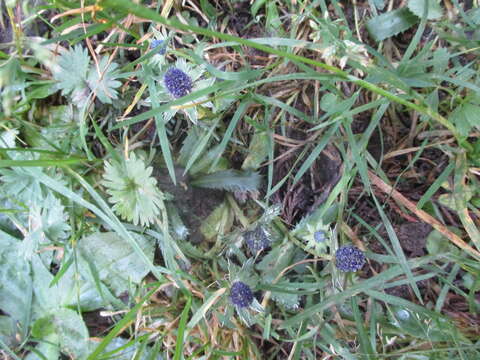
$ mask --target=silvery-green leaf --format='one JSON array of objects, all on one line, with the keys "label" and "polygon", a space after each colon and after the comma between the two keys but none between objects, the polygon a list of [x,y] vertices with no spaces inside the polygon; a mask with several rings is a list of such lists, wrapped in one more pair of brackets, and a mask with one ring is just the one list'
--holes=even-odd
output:
[{"label": "silvery-green leaf", "polygon": [[267,283],[273,281],[280,273],[284,268],[290,264],[292,258],[294,253],[292,250],[293,246],[292,243],[287,243],[273,249],[264,257],[260,263],[256,265],[256,269],[262,273],[262,280]]},{"label": "silvery-green leaf", "polygon": [[16,322],[12,317],[8,316],[0,315],[0,340],[8,346],[11,346],[16,343],[16,339],[15,338],[17,330],[16,323]]},{"label": "silvery-green leaf", "polygon": [[[148,267],[144,262],[132,249],[126,241],[113,232],[109,232],[101,233],[97,232],[80,240],[78,248],[83,257],[92,263],[95,267],[101,280],[111,288],[113,292],[117,295],[129,289],[129,283],[139,284],[149,271]],[[154,253],[154,245],[144,237],[137,234],[133,234],[139,245],[152,262]]]},{"label": "silvery-green leaf", "polygon": [[425,10],[427,10],[427,19],[432,20],[441,18],[443,14],[443,10],[438,1],[439,0],[409,0],[407,5],[410,11],[420,18],[424,17]]},{"label": "silvery-green leaf", "polygon": [[37,254],[32,259],[32,265],[34,284],[33,282],[35,295],[34,302],[36,314],[40,316],[46,312],[51,312],[61,307],[71,306],[76,308],[79,307],[83,310],[88,311],[95,310],[105,305],[94,285],[92,281],[88,281],[82,274],[77,274],[74,266],[70,266],[57,283],[50,287],[54,277],[46,267]]},{"label": "silvery-green leaf", "polygon": [[12,246],[11,248],[0,251],[0,309],[17,321],[21,323],[22,328],[27,326],[30,319],[30,312],[32,296],[32,279],[30,275],[30,269],[29,264],[18,255],[16,246]]},{"label": "silvery-green leaf", "polygon": [[35,350],[42,355],[42,357],[33,351],[28,354],[25,358],[25,360],[46,360],[44,359],[52,360],[56,360],[60,357],[60,353],[59,342],[60,341],[59,336],[56,332],[52,332],[47,336],[43,338],[41,342],[40,342],[35,346]]}]

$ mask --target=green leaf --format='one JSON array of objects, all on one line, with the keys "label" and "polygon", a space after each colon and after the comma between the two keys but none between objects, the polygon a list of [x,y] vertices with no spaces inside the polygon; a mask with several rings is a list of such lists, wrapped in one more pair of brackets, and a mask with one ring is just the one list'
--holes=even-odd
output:
[{"label": "green leaf", "polygon": [[220,171],[200,177],[191,183],[192,185],[205,188],[216,189],[220,189],[234,192],[237,191],[242,192],[253,191],[257,191],[261,182],[261,176],[256,172],[232,170],[226,170],[224,171]]},{"label": "green leaf", "polygon": [[[298,309],[300,299],[298,294],[289,293],[278,291],[271,290],[271,298],[278,304],[284,307],[289,310],[294,310]],[[280,287],[284,287],[289,290],[291,290],[292,286],[288,280],[280,282],[275,286]],[[297,290],[298,288],[293,289]]]},{"label": "green leaf", "polygon": [[408,29],[420,20],[406,8],[402,8],[400,9],[394,10],[375,17],[369,20],[366,25],[368,31],[375,41],[379,42],[388,38],[396,35]]},{"label": "green leaf", "polygon": [[242,165],[242,170],[251,170],[255,171],[259,168],[268,155],[269,141],[269,134],[265,131],[257,129],[250,143],[247,156],[244,161]]},{"label": "green leaf", "polygon": [[414,14],[420,18],[423,18],[425,13],[426,13],[428,20],[432,20],[441,18],[443,14],[443,11],[438,1],[439,0],[409,0],[407,5],[409,10]]},{"label": "green leaf", "polygon": [[281,246],[276,247],[269,252],[262,260],[259,264],[256,265],[256,269],[262,273],[262,278],[265,283],[268,283],[274,280],[280,273],[284,268],[290,264],[294,254],[293,249],[293,243],[286,243]]},{"label": "green leaf", "polygon": [[120,163],[115,161],[111,162],[105,162],[105,168],[104,179],[101,183],[107,188],[107,192],[110,196],[109,200],[113,204],[113,210],[123,218],[137,225],[147,226],[154,222],[160,214],[161,207],[163,207],[163,193],[158,189],[156,179],[151,176],[153,168],[149,166],[147,167],[144,160],[136,157],[134,153],[131,153],[129,158]]},{"label": "green leaf", "polygon": [[457,107],[450,116],[453,123],[454,122],[457,127],[458,131],[464,136],[468,136],[469,133],[472,127],[475,127],[476,129],[480,129],[480,117],[477,115],[480,114],[480,106],[469,103],[465,103]]},{"label": "green leaf", "polygon": [[59,335],[60,345],[62,352],[66,354],[71,354],[78,358],[83,358],[87,355],[88,349],[88,338],[89,336],[87,328],[81,316],[74,311],[66,308],[61,308],[53,314],[53,322],[55,329],[55,333]]},{"label": "green leaf", "polygon": [[116,90],[122,83],[116,80],[117,73],[116,70],[119,65],[114,62],[109,62],[109,56],[105,56],[100,59],[98,69],[96,66],[92,66],[89,71],[88,74],[87,82],[91,90],[95,93],[97,97],[102,103],[111,104],[113,100],[117,99],[118,95]]},{"label": "green leaf", "polygon": [[22,328],[28,327],[29,317],[32,298],[32,280],[30,274],[30,269],[29,265],[23,258],[19,256],[16,244],[0,252],[0,309],[15,320],[20,322]]},{"label": "green leaf", "polygon": [[200,229],[201,233],[205,236],[206,239],[212,239],[219,235],[225,234],[229,231],[233,224],[234,217],[226,201],[225,201],[217,207],[213,211],[202,223]]},{"label": "green leaf", "polygon": [[78,45],[60,55],[58,62],[59,69],[54,72],[54,78],[59,82],[58,87],[62,90],[62,94],[67,95],[74,93],[80,93],[88,88],[85,81],[89,67],[90,59],[87,50]]},{"label": "green leaf", "polygon": [[[118,235],[113,232],[108,232],[102,233],[98,232],[84,238],[79,241],[78,247],[83,257],[92,263],[95,267],[100,279],[112,289],[117,296],[121,293],[128,290],[130,283],[139,284],[148,273],[149,269],[142,260],[136,253],[131,251],[130,245]],[[145,253],[150,261],[153,261],[154,249],[153,244],[144,237],[136,234],[132,234],[140,247]]]},{"label": "green leaf", "polygon": [[398,328],[401,333],[402,334],[406,333],[423,340],[435,342],[447,342],[452,341],[454,336],[459,334],[451,322],[440,316],[433,318],[426,312],[424,313],[416,312],[411,309],[399,306],[391,306],[392,312],[390,318],[391,323]]}]

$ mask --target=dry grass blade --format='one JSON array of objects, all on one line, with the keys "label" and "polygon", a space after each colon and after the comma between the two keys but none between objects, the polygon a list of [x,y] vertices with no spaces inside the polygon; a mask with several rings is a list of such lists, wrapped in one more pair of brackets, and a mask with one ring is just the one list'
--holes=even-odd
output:
[{"label": "dry grass blade", "polygon": [[373,184],[379,188],[383,192],[389,195],[412,212],[422,220],[430,225],[449,239],[453,243],[460,248],[466,251],[474,257],[480,260],[480,253],[468,244],[436,219],[424,211],[417,208],[416,203],[409,200],[391,186],[387,184],[377,176],[370,171],[369,171],[368,175]]}]

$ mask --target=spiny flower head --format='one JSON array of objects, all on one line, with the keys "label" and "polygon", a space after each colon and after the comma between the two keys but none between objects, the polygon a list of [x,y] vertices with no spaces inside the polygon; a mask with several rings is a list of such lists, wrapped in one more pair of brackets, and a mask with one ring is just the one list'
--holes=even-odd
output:
[{"label": "spiny flower head", "polygon": [[156,40],[156,39],[151,41],[150,46],[151,49],[157,49],[157,52],[161,55],[165,55],[166,51],[166,47],[167,47],[164,40]]},{"label": "spiny flower head", "polygon": [[189,75],[184,72],[178,68],[174,67],[169,68],[164,75],[164,83],[166,88],[171,95],[175,98],[180,98],[186,95],[191,92],[193,85],[192,80]]},{"label": "spiny flower head", "polygon": [[314,239],[316,243],[322,243],[326,241],[327,237],[326,232],[322,230],[319,230],[314,233]]},{"label": "spiny flower head", "polygon": [[352,245],[346,245],[348,246],[343,246],[338,249],[335,256],[336,260],[336,265],[338,269],[344,272],[355,272],[361,269],[364,265],[366,261],[365,255],[361,250],[356,247]]},{"label": "spiny flower head", "polygon": [[254,230],[245,232],[243,236],[250,251],[255,253],[261,250],[263,250],[269,247],[271,242],[270,241],[268,232],[261,226],[257,226]]},{"label": "spiny flower head", "polygon": [[237,281],[232,284],[230,291],[230,298],[232,303],[237,306],[241,308],[247,307],[251,305],[254,299],[253,293],[248,285],[240,281]]}]

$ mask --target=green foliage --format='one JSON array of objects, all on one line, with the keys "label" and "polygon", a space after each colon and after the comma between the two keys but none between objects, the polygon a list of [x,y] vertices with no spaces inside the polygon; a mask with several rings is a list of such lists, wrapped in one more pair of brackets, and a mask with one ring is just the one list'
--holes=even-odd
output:
[{"label": "green foliage", "polygon": [[423,18],[426,13],[426,19],[433,20],[438,19],[442,17],[443,11],[438,0],[409,0],[407,5],[410,11],[418,17]]},{"label": "green foliage", "polygon": [[134,223],[135,225],[140,224],[143,226],[147,226],[155,221],[160,215],[163,204],[163,193],[158,189],[156,179],[151,176],[152,172],[152,167],[147,167],[144,160],[131,153],[128,159],[124,159],[121,164],[115,161],[105,162],[105,168],[104,179],[101,183],[106,187],[106,191],[110,196],[109,201],[114,204],[112,209],[116,212],[123,218]]},{"label": "green foliage", "polygon": [[[479,359],[478,332],[473,321],[478,310],[480,232],[478,228],[480,145],[478,51],[480,12],[456,0],[448,7],[436,0],[408,0],[399,9],[382,0],[363,2],[315,1],[213,1],[151,3],[126,0],[72,1],[8,1],[0,15],[0,355],[17,360],[100,359],[308,359],[327,358],[358,359]],[[363,251],[367,263],[356,273],[342,273],[335,265],[336,250],[352,243]]]},{"label": "green foliage", "polygon": [[420,20],[406,8],[400,8],[377,16],[369,20],[366,27],[370,35],[378,42],[396,35],[407,30],[418,22]]},{"label": "green foliage", "polygon": [[98,65],[92,64],[87,49],[82,48],[79,44],[72,49],[64,51],[59,57],[58,62],[58,68],[54,72],[54,77],[58,82],[58,87],[64,95],[69,95],[75,104],[80,107],[84,106],[91,95],[92,91],[102,103],[111,104],[113,99],[117,99],[117,93],[116,89],[122,84],[115,79],[117,76],[116,70],[118,66],[115,62],[111,62],[108,57],[104,56],[100,58]]},{"label": "green foliage", "polygon": [[[130,247],[123,239],[113,232],[98,233],[98,232],[81,239],[79,245],[79,249],[84,259],[92,266],[91,270],[95,272],[99,279],[106,284],[117,296],[128,290],[131,284],[139,284],[149,271],[148,267],[144,264],[136,253],[132,252]],[[140,235],[135,235],[135,239],[143,251],[147,254],[150,260],[153,260],[153,242]]]}]

